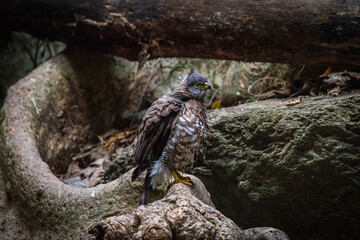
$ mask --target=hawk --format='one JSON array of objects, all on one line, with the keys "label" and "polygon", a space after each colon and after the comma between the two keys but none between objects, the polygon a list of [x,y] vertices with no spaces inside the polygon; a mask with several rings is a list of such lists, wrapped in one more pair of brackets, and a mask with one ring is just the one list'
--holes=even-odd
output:
[{"label": "hawk", "polygon": [[190,71],[186,77],[174,91],[167,95],[161,97],[153,103],[144,116],[138,130],[137,136],[134,141],[134,156],[137,167],[132,174],[132,182],[136,179],[140,173],[146,170],[147,172],[140,201],[140,205],[147,204],[149,196],[149,190],[154,188],[159,183],[173,176],[174,180],[171,184],[182,183],[192,187],[193,184],[190,178],[181,176],[178,170],[183,170],[188,166],[192,164],[195,158],[204,156],[205,150],[206,139],[209,133],[209,128],[208,119],[204,102],[205,92],[212,87],[203,76],[194,72],[192,66]]}]

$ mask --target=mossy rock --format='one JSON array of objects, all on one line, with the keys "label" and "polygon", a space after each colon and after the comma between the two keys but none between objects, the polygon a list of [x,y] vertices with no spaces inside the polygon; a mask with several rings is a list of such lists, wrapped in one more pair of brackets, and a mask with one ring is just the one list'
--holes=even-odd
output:
[{"label": "mossy rock", "polygon": [[360,96],[357,92],[336,97],[321,96],[305,98],[302,103],[286,108],[281,107],[287,102],[276,100],[256,102],[216,111],[210,113],[211,131],[211,138],[208,143],[207,159],[202,163],[202,172],[207,168],[207,174],[198,174],[209,190],[218,209],[242,227],[263,226],[269,225],[284,230],[293,239],[360,239],[360,233],[357,226],[360,226],[360,206],[358,202],[360,194]]}]

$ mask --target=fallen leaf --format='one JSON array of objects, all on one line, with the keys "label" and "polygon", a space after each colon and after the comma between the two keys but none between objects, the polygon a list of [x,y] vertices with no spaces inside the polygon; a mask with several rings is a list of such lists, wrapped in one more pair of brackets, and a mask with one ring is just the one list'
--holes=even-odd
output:
[{"label": "fallen leaf", "polygon": [[340,86],[338,86],[334,88],[330,90],[329,90],[327,94],[332,96],[336,97],[341,93],[341,89]]},{"label": "fallen leaf", "polygon": [[156,47],[157,51],[160,52],[160,45],[159,44],[156,40],[152,40],[152,46],[155,47]]},{"label": "fallen leaf", "polygon": [[104,147],[104,149],[109,150],[112,143],[118,142],[122,143],[126,143],[130,137],[136,133],[137,132],[136,128],[135,130],[132,130],[121,132],[114,136],[110,138],[107,142]]},{"label": "fallen leaf", "polygon": [[332,70],[330,67],[328,68],[327,69],[320,77],[325,77],[329,75],[332,71]]},{"label": "fallen leaf", "polygon": [[300,96],[297,100],[293,99],[288,103],[282,106],[282,108],[288,108],[289,106],[293,106],[298,104],[302,102],[302,98]]},{"label": "fallen leaf", "polygon": [[221,105],[222,100],[217,100],[219,101],[215,101],[213,104],[212,102],[211,109],[219,109]]}]

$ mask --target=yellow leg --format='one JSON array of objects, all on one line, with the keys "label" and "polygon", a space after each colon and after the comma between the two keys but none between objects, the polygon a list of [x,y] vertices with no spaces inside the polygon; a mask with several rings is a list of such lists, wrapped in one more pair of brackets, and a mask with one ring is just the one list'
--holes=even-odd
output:
[{"label": "yellow leg", "polygon": [[188,186],[192,187],[193,185],[193,184],[190,178],[189,177],[185,177],[181,176],[181,175],[177,170],[173,170],[172,172],[171,170],[171,173],[174,178],[174,182],[173,182],[169,185],[172,186],[174,184],[178,183],[182,183]]},{"label": "yellow leg", "polygon": [[191,182],[190,178],[188,177],[183,177],[177,170],[173,171],[175,172],[180,180]]}]

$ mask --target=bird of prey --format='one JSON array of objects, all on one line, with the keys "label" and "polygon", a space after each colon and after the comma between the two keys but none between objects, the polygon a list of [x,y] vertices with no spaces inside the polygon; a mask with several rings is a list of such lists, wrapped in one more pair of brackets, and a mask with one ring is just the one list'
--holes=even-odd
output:
[{"label": "bird of prey", "polygon": [[137,136],[134,142],[134,156],[137,167],[132,174],[132,182],[136,179],[140,173],[146,170],[147,172],[140,201],[140,205],[147,204],[149,196],[149,190],[154,188],[157,184],[173,176],[174,180],[171,184],[182,183],[192,187],[193,184],[190,178],[181,176],[178,170],[182,171],[192,164],[195,158],[203,157],[205,153],[205,149],[206,139],[209,134],[209,126],[204,99],[206,91],[212,87],[203,76],[194,72],[193,67],[177,88],[169,94],[161,97],[153,103],[144,116],[138,130]]}]

